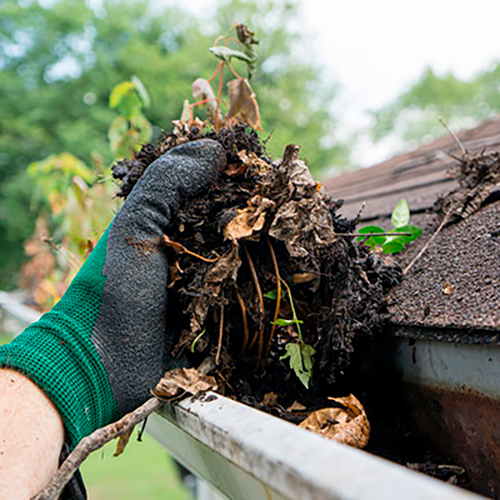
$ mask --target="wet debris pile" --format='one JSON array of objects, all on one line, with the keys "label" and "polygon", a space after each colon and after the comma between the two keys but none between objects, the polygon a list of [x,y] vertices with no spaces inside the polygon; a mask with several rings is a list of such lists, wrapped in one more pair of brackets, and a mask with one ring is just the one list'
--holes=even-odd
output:
[{"label": "wet debris pile", "polygon": [[478,211],[500,182],[500,151],[483,152],[475,154],[466,153],[461,157],[455,157],[457,164],[447,171],[448,176],[455,178],[458,184],[456,188],[437,200],[433,208],[442,221],[446,216],[448,222],[454,223],[467,218]]},{"label": "wet debris pile", "polygon": [[[346,390],[345,376],[360,338],[371,337],[384,320],[386,291],[400,279],[400,269],[384,256],[355,241],[354,237],[345,234],[353,232],[357,221],[345,219],[337,213],[341,204],[327,196],[319,183],[314,181],[306,164],[299,159],[299,147],[289,144],[281,161],[271,161],[256,133],[240,123],[202,136],[219,141],[227,153],[227,168],[210,191],[189,203],[179,211],[164,241],[170,264],[169,291],[169,319],[181,328],[179,338],[172,352],[177,357],[187,356],[194,365],[208,356],[214,356],[219,391],[260,408],[270,393],[279,394],[280,405],[292,405],[298,399],[308,406],[330,406],[327,395],[335,394],[340,382]],[[126,197],[135,183],[154,160],[177,144],[201,138],[202,123],[194,121],[190,123],[176,122],[174,131],[154,145],[145,145],[134,159],[117,163],[113,169],[115,178],[120,181],[120,195]],[[357,422],[361,413],[350,402],[345,408]]]}]

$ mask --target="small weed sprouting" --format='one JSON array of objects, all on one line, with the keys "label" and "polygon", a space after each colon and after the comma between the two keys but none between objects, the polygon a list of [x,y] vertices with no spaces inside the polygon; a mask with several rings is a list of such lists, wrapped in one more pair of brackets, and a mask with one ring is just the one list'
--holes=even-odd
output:
[{"label": "small weed sprouting", "polygon": [[[290,288],[283,279],[281,280],[287,292],[288,297],[292,313],[292,319],[277,318],[272,324],[285,327],[290,326],[295,326],[298,334],[298,342],[289,342],[285,347],[286,353],[279,360],[289,359],[289,365],[299,379],[308,390],[313,371],[315,350],[312,346],[305,343],[302,336],[301,325],[303,321],[298,319],[296,312],[292,295]],[[278,298],[275,290],[265,294],[264,297],[274,299]]]},{"label": "small weed sprouting", "polygon": [[[363,236],[358,237],[358,241],[369,245],[371,249],[380,246],[383,252],[388,254],[393,253],[398,253],[403,250],[405,245],[417,239],[422,233],[422,229],[416,226],[410,225],[410,212],[408,204],[405,199],[401,199],[394,209],[391,216],[391,220],[393,228],[388,232],[379,226],[370,225],[364,227],[359,230],[359,234],[374,235],[369,237]],[[392,237],[391,233],[407,233],[404,235],[396,234]],[[377,233],[382,233],[385,235],[377,236]]]}]

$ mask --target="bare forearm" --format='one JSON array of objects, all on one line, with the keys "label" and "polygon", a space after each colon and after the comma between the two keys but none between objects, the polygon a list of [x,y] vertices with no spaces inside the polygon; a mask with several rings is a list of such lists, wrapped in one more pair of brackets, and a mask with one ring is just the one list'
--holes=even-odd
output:
[{"label": "bare forearm", "polygon": [[28,499],[43,487],[57,470],[59,458],[64,440],[64,426],[58,412],[42,390],[28,378],[18,372],[8,369],[0,369],[0,498]]}]

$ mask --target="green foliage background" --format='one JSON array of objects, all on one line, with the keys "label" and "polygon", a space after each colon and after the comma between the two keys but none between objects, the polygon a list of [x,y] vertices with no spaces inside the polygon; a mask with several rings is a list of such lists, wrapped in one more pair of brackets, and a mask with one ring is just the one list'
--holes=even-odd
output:
[{"label": "green foliage background", "polygon": [[147,119],[156,126],[168,129],[172,120],[180,116],[184,99],[190,97],[192,82],[198,77],[209,77],[215,66],[213,57],[207,50],[217,34],[226,32],[232,22],[246,22],[260,39],[258,72],[252,82],[262,110],[265,135],[271,133],[269,148],[272,154],[279,155],[288,142],[300,142],[304,155],[316,172],[333,165],[344,166],[348,161],[347,148],[332,141],[336,122],[324,104],[335,97],[336,88],[321,86],[317,67],[294,56],[294,46],[302,37],[289,26],[297,14],[296,2],[287,0],[222,1],[216,11],[196,17],[173,7],[160,8],[151,0],[105,0],[93,9],[83,0],[56,0],[49,2],[2,0],[0,7],[0,289],[15,286],[17,272],[23,256],[22,242],[32,235],[37,211],[41,209],[34,180],[25,173],[29,164],[54,154],[68,151],[87,164],[97,157],[108,166],[112,159],[107,138],[107,130],[117,113],[108,107],[109,94],[115,85],[136,75],[142,80],[150,93],[152,104],[145,112]]},{"label": "green foliage background", "polygon": [[421,143],[440,136],[444,133],[443,126],[438,122],[438,117],[443,117],[448,124],[457,132],[465,128],[470,128],[481,121],[495,116],[500,110],[500,64],[496,63],[486,70],[467,80],[461,79],[450,72],[443,75],[436,74],[432,68],[427,68],[422,74],[419,80],[387,106],[373,113],[375,123],[372,131],[374,139],[378,140],[392,134],[401,138],[405,149],[417,146]]}]

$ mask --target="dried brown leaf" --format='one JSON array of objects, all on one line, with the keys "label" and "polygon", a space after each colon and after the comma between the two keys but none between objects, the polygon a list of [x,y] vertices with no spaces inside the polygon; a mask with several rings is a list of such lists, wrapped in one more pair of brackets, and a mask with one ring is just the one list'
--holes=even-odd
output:
[{"label": "dried brown leaf", "polygon": [[284,242],[290,255],[295,258],[307,257],[321,249],[332,244],[336,240],[331,213],[327,205],[327,197],[323,192],[317,190],[317,184],[312,177],[305,163],[298,159],[298,150],[291,145],[286,150],[287,156],[283,161],[288,180],[286,189],[289,193],[290,200],[281,205],[275,216],[269,231],[269,235],[276,239]]},{"label": "dried brown leaf", "polygon": [[361,403],[352,394],[347,397],[339,398],[328,398],[339,404],[341,408],[325,408],[313,412],[298,426],[304,429],[309,430],[329,439],[361,449],[368,444],[370,432],[370,425],[364,409]]},{"label": "dried brown leaf", "polygon": [[136,427],[133,427],[130,429],[120,436],[119,436],[115,452],[112,456],[116,457],[120,456],[124,451],[130,439],[135,428]]},{"label": "dried brown leaf", "polygon": [[257,234],[263,229],[266,219],[266,215],[268,211],[273,209],[275,205],[273,201],[259,195],[256,195],[248,201],[248,207],[237,210],[237,216],[232,219],[227,225],[224,231],[225,238],[235,242],[241,239],[246,239],[255,240]]},{"label": "dried brown leaf", "polygon": [[261,130],[261,121],[259,108],[256,99],[255,95],[247,79],[237,78],[227,83],[230,101],[230,107],[226,118],[236,118],[242,120],[255,129]]},{"label": "dried brown leaf", "polygon": [[178,368],[166,372],[153,391],[153,394],[160,399],[167,399],[174,398],[185,393],[193,394],[217,389],[217,383],[214,377],[206,375],[193,368]]},{"label": "dried brown leaf", "polygon": [[306,407],[302,404],[297,401],[295,401],[285,410],[288,412],[302,412],[306,410]]},{"label": "dried brown leaf", "polygon": [[[195,298],[190,304],[188,308],[188,312],[190,316],[190,326],[192,334],[191,342],[198,332],[202,330],[206,317],[211,306],[212,306],[220,301],[220,293],[223,287],[230,283],[236,282],[238,271],[241,265],[241,260],[239,255],[238,248],[234,246],[231,251],[221,257],[216,264],[211,267],[206,273],[204,279],[204,294]],[[176,350],[180,347],[178,343]]]},{"label": "dried brown leaf", "polygon": [[273,392],[269,392],[264,395],[262,402],[263,405],[268,407],[272,407],[277,405],[278,400],[278,396]]}]

